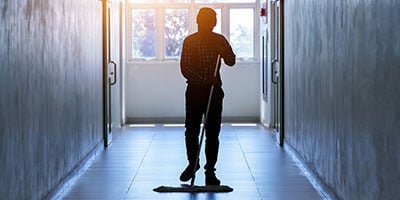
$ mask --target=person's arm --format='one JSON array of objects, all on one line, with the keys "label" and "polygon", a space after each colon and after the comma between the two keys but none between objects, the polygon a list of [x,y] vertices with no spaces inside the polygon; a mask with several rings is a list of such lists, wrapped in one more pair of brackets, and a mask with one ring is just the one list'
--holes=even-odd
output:
[{"label": "person's arm", "polygon": [[229,66],[231,66],[235,65],[236,61],[236,56],[233,51],[231,46],[227,40],[223,36],[223,41],[221,47],[220,52],[225,64]]}]

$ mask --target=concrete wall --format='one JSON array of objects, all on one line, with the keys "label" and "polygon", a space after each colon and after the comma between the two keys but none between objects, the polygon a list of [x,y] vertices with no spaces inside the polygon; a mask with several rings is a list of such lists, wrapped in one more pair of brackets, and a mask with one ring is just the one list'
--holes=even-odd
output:
[{"label": "concrete wall", "polygon": [[97,144],[102,145],[102,45],[101,2],[93,0],[75,0],[71,1],[57,0],[1,0],[0,5],[0,126],[0,193],[1,199],[40,199],[47,195]]},{"label": "concrete wall", "polygon": [[400,150],[399,146],[400,136],[400,78],[400,1],[386,0],[335,0],[287,0],[285,4],[285,75],[285,141],[296,149],[326,184],[334,190],[340,199],[397,199],[400,194]]}]

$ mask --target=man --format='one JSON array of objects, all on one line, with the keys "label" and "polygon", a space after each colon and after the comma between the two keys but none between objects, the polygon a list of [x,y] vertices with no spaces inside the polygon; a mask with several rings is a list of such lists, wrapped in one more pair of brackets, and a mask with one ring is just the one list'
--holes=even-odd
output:
[{"label": "man", "polygon": [[215,174],[215,166],[217,161],[219,146],[219,136],[221,121],[222,108],[224,93],[221,87],[222,83],[219,71],[220,67],[220,61],[217,74],[214,78],[214,73],[217,62],[218,54],[229,67],[235,65],[235,56],[230,45],[223,35],[212,32],[216,24],[216,13],[213,9],[205,7],[200,9],[197,16],[198,32],[190,35],[184,40],[181,58],[181,70],[182,74],[187,80],[187,86],[185,96],[186,100],[185,139],[187,156],[189,164],[179,177],[181,181],[188,181],[192,178],[194,170],[200,169],[199,163],[195,166],[199,144],[200,125],[202,120],[202,115],[206,112],[211,86],[214,85],[214,89],[205,128],[206,132],[205,151],[207,161],[204,167],[205,171],[205,181],[206,185],[220,185],[220,181]]}]

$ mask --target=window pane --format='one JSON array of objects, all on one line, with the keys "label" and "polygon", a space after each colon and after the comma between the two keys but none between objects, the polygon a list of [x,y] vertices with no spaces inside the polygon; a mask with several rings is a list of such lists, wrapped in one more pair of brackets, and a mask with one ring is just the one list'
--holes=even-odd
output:
[{"label": "window pane", "polygon": [[130,3],[152,3],[157,2],[157,0],[129,0]]},{"label": "window pane", "polygon": [[190,0],[129,0],[130,3],[148,3],[163,2],[178,3],[184,2],[189,3],[192,1]]},{"label": "window pane", "polygon": [[255,0],[195,0],[196,3],[255,3]]},{"label": "window pane", "polygon": [[254,19],[254,13],[253,9],[230,9],[230,40],[238,58],[254,58],[254,39],[253,41],[254,29],[253,23]]},{"label": "window pane", "polygon": [[165,12],[165,57],[180,57],[183,40],[188,34],[188,10],[186,9],[166,9]]},{"label": "window pane", "polygon": [[153,9],[133,9],[132,12],[132,58],[154,58],[156,50],[156,43],[155,10]]},{"label": "window pane", "polygon": [[176,3],[185,2],[189,3],[192,1],[190,0],[162,0],[162,2],[167,2]]},{"label": "window pane", "polygon": [[[213,32],[218,33],[222,34],[220,33],[222,33],[221,28],[221,9],[215,9],[213,8],[217,14],[217,23],[213,30]],[[197,12],[198,14],[199,9],[198,8]],[[196,26],[196,30],[198,30],[197,28]],[[197,14],[195,15],[197,16]],[[196,24],[197,26],[197,23]]]}]

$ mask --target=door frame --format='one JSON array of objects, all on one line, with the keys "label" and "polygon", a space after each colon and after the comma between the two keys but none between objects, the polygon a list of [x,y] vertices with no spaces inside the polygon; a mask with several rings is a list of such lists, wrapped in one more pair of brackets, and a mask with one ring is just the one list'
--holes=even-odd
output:
[{"label": "door frame", "polygon": [[102,70],[103,68],[103,128],[104,146],[106,147],[110,145],[112,141],[112,121],[111,98],[112,100],[111,86],[116,83],[116,70],[117,64],[112,60],[111,48],[112,50],[111,41],[112,43],[111,29],[112,25],[111,14],[113,11],[112,7],[114,2],[110,0],[102,0],[102,33],[103,43],[102,47],[103,61],[102,60],[103,65]]},{"label": "door frame", "polygon": [[[284,140],[284,0],[270,0],[270,14],[270,27],[271,41],[270,45],[271,57],[271,80],[272,84],[271,91],[271,127],[276,131],[277,135],[277,140],[279,145],[283,146]],[[279,25],[276,25],[277,8],[279,12]],[[277,27],[279,30],[278,39],[276,36],[276,31]],[[278,70],[275,70],[275,64],[278,64]],[[277,52],[277,45],[279,46],[279,50]],[[276,78],[276,81],[273,79]]]}]

